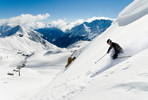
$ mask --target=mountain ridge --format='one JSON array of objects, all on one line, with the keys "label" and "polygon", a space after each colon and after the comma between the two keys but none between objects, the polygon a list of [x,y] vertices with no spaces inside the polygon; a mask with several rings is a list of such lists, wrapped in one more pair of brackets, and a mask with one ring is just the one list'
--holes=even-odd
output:
[{"label": "mountain ridge", "polygon": [[[65,48],[74,43],[81,40],[87,41],[91,41],[92,40],[97,36],[104,32],[108,27],[110,27],[111,24],[113,20],[106,19],[102,19],[98,20],[98,19],[91,22],[85,22],[81,24],[76,26],[69,30],[68,29],[64,32],[63,33],[60,29],[51,27],[52,28],[37,29],[35,30],[39,32],[43,35],[42,37],[52,43],[58,46],[59,47]],[[50,33],[51,33],[54,28],[54,33],[58,35],[59,36],[53,36],[53,34],[50,35]],[[51,36],[51,40],[50,38]]]},{"label": "mountain ridge", "polygon": [[7,44],[9,48],[13,49],[13,48],[22,50],[26,50],[28,51],[37,49],[38,50],[50,49],[54,49],[55,50],[59,48],[54,45],[50,43],[46,40],[41,37],[41,34],[31,29],[28,29],[22,26],[18,25],[14,27],[11,27],[7,25],[8,26],[5,26],[9,28],[5,31],[2,31],[0,36],[1,40],[1,44],[0,46],[5,47],[3,44]]}]

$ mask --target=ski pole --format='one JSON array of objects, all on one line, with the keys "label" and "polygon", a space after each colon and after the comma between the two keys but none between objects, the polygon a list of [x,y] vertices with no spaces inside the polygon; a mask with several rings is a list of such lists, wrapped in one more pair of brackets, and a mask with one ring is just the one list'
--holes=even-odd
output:
[{"label": "ski pole", "polygon": [[107,55],[105,53],[105,55],[100,58],[100,59],[95,62],[95,64],[99,61],[105,56]]}]

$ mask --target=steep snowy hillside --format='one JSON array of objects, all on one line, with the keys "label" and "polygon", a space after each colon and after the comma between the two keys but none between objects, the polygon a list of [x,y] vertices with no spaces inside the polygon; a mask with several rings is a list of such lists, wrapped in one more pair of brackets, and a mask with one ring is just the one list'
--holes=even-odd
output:
[{"label": "steep snowy hillside", "polygon": [[86,46],[91,42],[89,41],[79,41],[67,47],[67,49],[71,49],[76,50],[79,48],[82,48]]},{"label": "steep snowy hillside", "polygon": [[28,51],[43,50],[47,50],[49,49],[55,50],[59,49],[55,46],[46,41],[47,40],[42,39],[39,33],[30,29],[20,26],[20,25],[13,27],[6,25],[1,27],[0,43],[0,47],[11,49],[21,50],[24,51]]},{"label": "steep snowy hillside", "polygon": [[[40,91],[36,95],[28,99],[37,100],[100,100],[146,100],[148,97],[148,62],[147,64],[148,56],[148,27],[147,29],[148,23],[148,0],[135,0],[119,14],[118,18],[114,22],[109,29],[108,29],[102,34],[94,40],[85,48],[71,65],[65,70],[60,72],[60,74],[51,82]],[[121,45],[124,50],[124,53],[118,56],[131,56],[133,57],[121,58],[116,60],[112,60],[111,58],[113,51],[112,51],[102,59],[96,64],[95,63],[98,59],[105,55],[109,47],[106,42],[109,38]]]}]

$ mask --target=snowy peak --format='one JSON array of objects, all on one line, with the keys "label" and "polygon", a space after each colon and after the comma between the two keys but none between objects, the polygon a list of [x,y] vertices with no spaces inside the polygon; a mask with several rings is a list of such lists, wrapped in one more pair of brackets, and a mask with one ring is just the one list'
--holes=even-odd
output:
[{"label": "snowy peak", "polygon": [[[54,45],[50,43],[42,38],[41,39],[41,34],[29,28],[21,27],[23,26],[18,25],[14,27],[11,27],[7,25],[6,26],[2,26],[1,29],[2,29],[1,33],[2,32],[0,36],[1,38],[1,44],[0,46],[11,49],[15,49],[31,51],[42,50],[46,50],[50,49],[57,50],[58,48]],[[6,44],[5,46],[2,44]]]},{"label": "snowy peak", "polygon": [[[11,36],[16,34],[17,32],[22,33],[23,33],[23,30],[21,26],[19,25],[16,26],[12,28],[10,26],[6,26],[2,27],[3,29],[1,30],[3,30],[0,36],[1,37]],[[18,33],[18,35],[19,35],[19,34]],[[21,36],[21,35],[20,34],[20,36]]]},{"label": "snowy peak", "polygon": [[88,22],[84,22],[84,23],[71,29],[72,30],[68,33],[71,33],[71,36],[82,36],[91,40],[95,38],[97,36],[104,32],[111,24],[112,22],[112,20],[108,20],[103,19],[99,20],[95,20],[89,23]]},{"label": "snowy peak", "polygon": [[73,28],[72,28],[71,32],[72,30],[71,36],[87,36],[85,35],[89,34],[89,30],[88,32],[89,27],[87,27],[84,23],[80,25]]},{"label": "snowy peak", "polygon": [[0,27],[0,33],[3,33],[11,29],[11,26],[7,25],[3,25],[1,26]]}]

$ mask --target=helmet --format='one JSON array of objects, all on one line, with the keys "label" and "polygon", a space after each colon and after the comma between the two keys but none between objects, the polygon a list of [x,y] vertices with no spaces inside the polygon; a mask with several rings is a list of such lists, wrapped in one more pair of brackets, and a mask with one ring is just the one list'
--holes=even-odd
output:
[{"label": "helmet", "polygon": [[108,39],[107,42],[107,44],[112,43],[112,40]]}]

